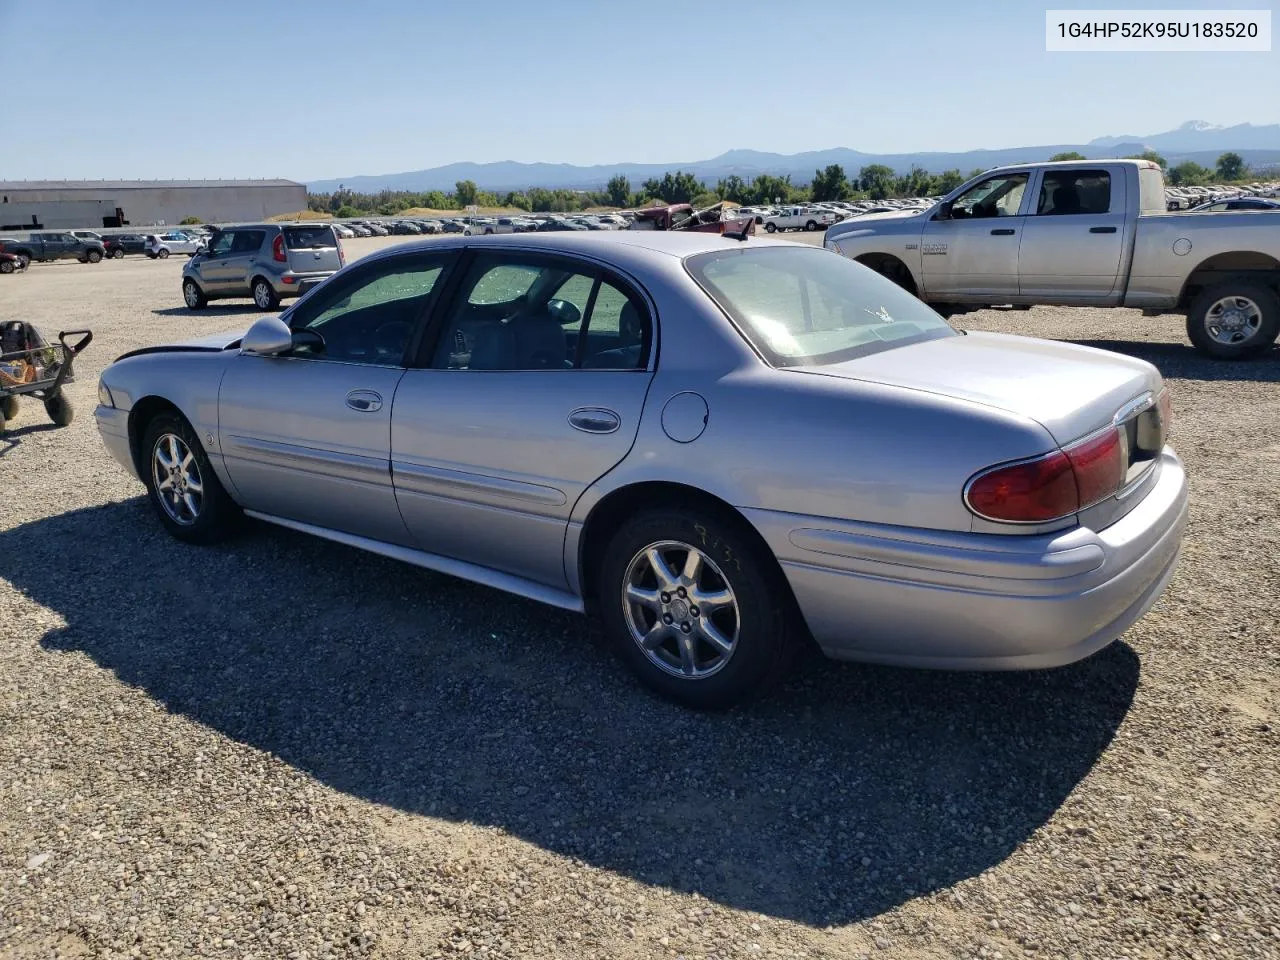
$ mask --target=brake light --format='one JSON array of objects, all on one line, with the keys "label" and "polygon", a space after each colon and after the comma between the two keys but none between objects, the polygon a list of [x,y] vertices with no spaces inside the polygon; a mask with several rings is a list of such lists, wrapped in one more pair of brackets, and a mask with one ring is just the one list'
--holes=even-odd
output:
[{"label": "brake light", "polygon": [[288,258],[285,249],[285,242],[283,234],[277,234],[274,239],[272,248],[273,254],[273,260],[280,262],[288,262]]},{"label": "brake light", "polygon": [[1121,429],[1113,427],[1045,456],[1029,461],[991,468],[980,473],[967,484],[964,498],[969,510],[981,517],[999,522],[1038,523],[1060,519],[1103,500],[1119,491],[1125,482],[1127,453]]}]

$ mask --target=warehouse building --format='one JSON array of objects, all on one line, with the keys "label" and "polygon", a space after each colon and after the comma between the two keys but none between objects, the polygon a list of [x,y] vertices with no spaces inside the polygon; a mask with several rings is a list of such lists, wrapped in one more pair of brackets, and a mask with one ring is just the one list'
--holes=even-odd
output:
[{"label": "warehouse building", "polygon": [[174,225],[191,216],[208,223],[250,221],[307,209],[306,186],[282,179],[256,180],[174,180],[170,181],[122,180],[77,181],[0,181],[0,230]]}]

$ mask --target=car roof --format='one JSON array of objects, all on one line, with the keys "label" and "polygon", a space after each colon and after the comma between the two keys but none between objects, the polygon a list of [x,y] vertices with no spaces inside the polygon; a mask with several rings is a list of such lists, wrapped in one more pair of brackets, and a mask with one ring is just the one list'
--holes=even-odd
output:
[{"label": "car roof", "polygon": [[685,231],[636,231],[549,232],[462,237],[455,235],[447,239],[432,239],[390,247],[366,259],[380,258],[412,250],[416,252],[467,247],[478,249],[488,248],[540,250],[549,253],[566,253],[611,260],[624,267],[628,262],[652,259],[656,255],[682,259],[702,253],[739,248],[744,243],[751,246],[782,246],[809,249],[819,249],[792,241],[753,237],[742,241],[716,233]]}]

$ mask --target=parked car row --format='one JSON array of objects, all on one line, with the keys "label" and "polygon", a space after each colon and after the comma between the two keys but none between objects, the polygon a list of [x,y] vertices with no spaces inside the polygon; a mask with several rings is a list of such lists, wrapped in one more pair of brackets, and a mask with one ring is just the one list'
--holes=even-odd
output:
[{"label": "parked car row", "polygon": [[1190,186],[1167,186],[1166,191],[1166,202],[1168,211],[1187,210],[1212,203],[1236,199],[1280,198],[1280,182],[1272,181],[1258,181],[1234,186],[1221,184]]}]

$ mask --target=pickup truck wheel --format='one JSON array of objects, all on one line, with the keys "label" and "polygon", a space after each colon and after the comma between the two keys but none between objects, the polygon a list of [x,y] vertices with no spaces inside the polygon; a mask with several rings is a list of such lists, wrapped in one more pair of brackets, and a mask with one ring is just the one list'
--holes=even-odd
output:
[{"label": "pickup truck wheel", "polygon": [[815,221],[811,220],[806,222],[804,227],[805,231],[809,232],[813,231],[817,229],[817,225]]},{"label": "pickup truck wheel", "polygon": [[776,232],[777,228],[776,224],[769,222],[764,225],[767,233],[772,233]]},{"label": "pickup truck wheel", "polygon": [[183,291],[184,301],[187,307],[192,310],[200,310],[207,306],[208,300],[196,282],[189,278],[183,281]]},{"label": "pickup truck wheel", "polygon": [[123,248],[118,247],[113,251],[112,255],[114,259],[123,259],[125,255]]},{"label": "pickup truck wheel", "polygon": [[1187,335],[1199,351],[1216,359],[1243,359],[1256,356],[1269,349],[1280,333],[1280,299],[1268,288],[1242,281],[1225,283],[1203,291],[1193,303],[1187,318]]},{"label": "pickup truck wheel", "polygon": [[86,255],[87,262],[96,264],[101,261],[102,255],[98,250],[90,250]]}]

